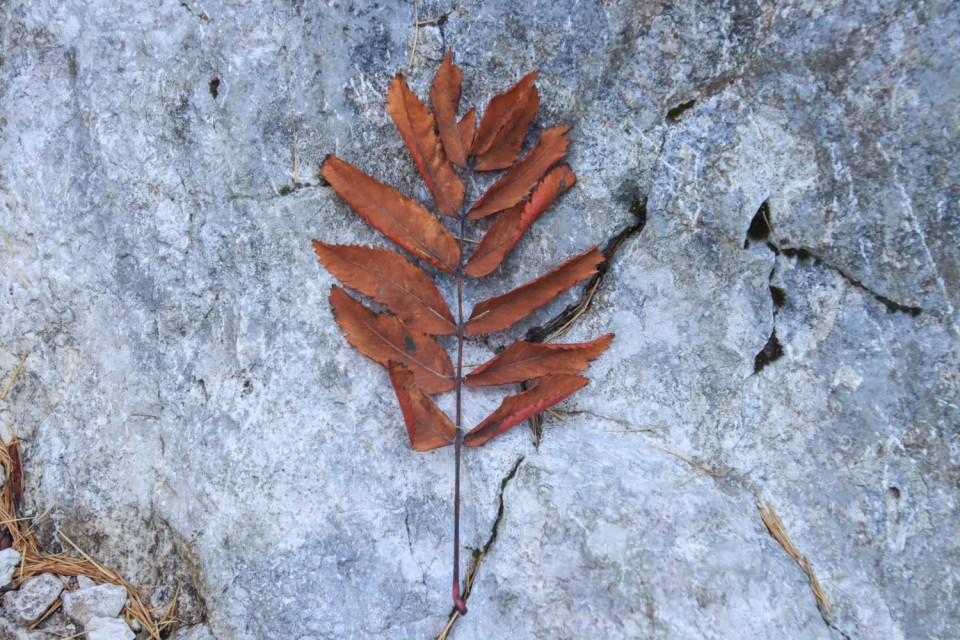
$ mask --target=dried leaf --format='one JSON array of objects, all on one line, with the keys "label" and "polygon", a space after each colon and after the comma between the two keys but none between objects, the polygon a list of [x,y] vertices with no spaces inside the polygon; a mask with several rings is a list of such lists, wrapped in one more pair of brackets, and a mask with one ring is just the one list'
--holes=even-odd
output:
[{"label": "dried leaf", "polygon": [[604,352],[612,342],[614,334],[607,334],[588,343],[564,344],[546,344],[517,341],[500,354],[469,373],[464,381],[469,387],[499,385],[523,382],[550,374],[566,374],[585,370],[591,361]]},{"label": "dried leaf", "polygon": [[460,121],[458,125],[458,130],[462,146],[465,150],[469,150],[473,144],[476,133],[477,118],[475,108],[471,108],[467,113]]},{"label": "dried leaf", "polygon": [[602,253],[597,250],[596,246],[563,263],[543,276],[503,295],[480,302],[473,309],[469,320],[465,328],[467,333],[473,334],[489,333],[507,328],[555,298],[565,290],[597,273],[597,267],[604,259]]},{"label": "dried leaf", "polygon": [[480,446],[519,423],[561,401],[589,383],[589,379],[579,375],[566,375],[560,374],[542,377],[535,386],[518,394],[506,397],[496,411],[465,435],[463,445],[470,447]]},{"label": "dried leaf", "polygon": [[539,72],[532,72],[523,78],[507,91],[492,98],[482,117],[471,152],[477,161],[473,168],[478,171],[498,170],[508,167],[518,158],[523,139],[540,105],[539,93],[533,84]]},{"label": "dried leaf", "polygon": [[465,268],[465,273],[472,277],[481,277],[489,274],[506,258],[526,231],[533,223],[558,197],[575,183],[576,177],[568,165],[560,165],[549,172],[545,178],[536,187],[529,201],[522,202],[499,214],[474,251]]},{"label": "dried leaf", "polygon": [[439,211],[446,216],[457,217],[457,212],[462,204],[464,191],[462,182],[447,160],[440,139],[437,135],[435,118],[428,108],[409,88],[402,76],[395,76],[389,91],[387,108],[434,198]]},{"label": "dried leaf", "polygon": [[420,388],[415,385],[413,372],[401,363],[391,361],[388,365],[388,370],[406,425],[411,446],[416,451],[421,452],[451,445],[456,434],[456,428],[450,418],[436,406],[433,402]]},{"label": "dried leaf", "polygon": [[385,305],[409,325],[433,335],[448,335],[456,332],[455,321],[446,303],[436,286],[426,273],[395,251],[364,246],[327,244],[314,240],[313,245],[321,263],[345,285],[362,293]]},{"label": "dried leaf", "polygon": [[6,445],[8,456],[10,460],[9,479],[12,496],[14,497],[15,503],[19,504],[22,497],[23,489],[23,474],[19,443],[19,441],[14,441]]},{"label": "dried leaf", "polygon": [[446,154],[450,161],[461,167],[466,168],[466,162],[469,151],[469,146],[465,146],[461,139],[461,133],[457,122],[461,93],[462,75],[460,70],[457,66],[452,64],[452,52],[448,50],[443,62],[434,79],[430,93],[431,100],[436,118],[437,126]]},{"label": "dried leaf", "polygon": [[[461,364],[466,334],[480,334],[505,329],[552,300],[573,285],[595,275],[604,257],[595,247],[567,261],[537,279],[503,295],[478,303],[466,324],[463,313],[464,276],[480,277],[495,271],[530,226],[576,179],[571,168],[561,163],[567,149],[568,127],[547,128],[523,159],[517,162],[528,129],[541,103],[533,72],[490,101],[478,127],[476,110],[470,109],[458,123],[463,78],[448,52],[433,81],[430,94],[436,116],[410,90],[402,76],[392,80],[387,107],[442,213],[457,219],[457,238],[426,207],[332,155],[321,166],[321,174],[349,205],[402,249],[454,276],[446,284],[458,296],[455,317],[430,278],[436,275],[391,250],[313,242],[322,263],[344,284],[380,302],[397,315],[374,313],[339,287],[333,287],[330,297],[336,319],[350,344],[366,356],[387,367],[414,451],[454,445],[453,603],[458,616],[465,613],[470,580],[461,592],[459,531],[461,459],[462,446],[478,446],[584,387],[589,381],[578,373],[611,344],[612,334],[581,344],[555,345],[518,342],[463,378]],[[517,383],[537,381],[534,387],[504,399],[499,408],[463,437],[463,387]],[[463,207],[464,185],[451,161],[468,172],[510,168],[475,205],[471,213]],[[462,260],[468,221],[499,213],[466,264]],[[456,414],[453,422],[428,395],[456,388]],[[457,370],[435,335],[454,334],[451,346],[458,354]]]},{"label": "dried leaf", "polygon": [[521,161],[490,187],[481,199],[475,204],[467,219],[473,220],[485,217],[513,206],[527,196],[551,167],[562,159],[566,153],[568,142],[567,134],[570,127],[562,126],[545,129],[534,147]]},{"label": "dried leaf", "polygon": [[334,310],[336,321],[346,335],[348,341],[359,351],[371,359],[386,367],[390,361],[397,361],[409,367],[418,386],[428,393],[440,393],[452,389],[454,385],[452,362],[443,347],[431,336],[408,326],[397,317],[373,312],[351,297],[341,287],[332,287],[330,300]]},{"label": "dried leaf", "polygon": [[377,181],[350,164],[331,154],[323,163],[320,173],[346,202],[373,226],[383,233],[391,240],[414,255],[447,272],[454,273],[460,261],[460,249],[454,237],[440,221],[417,201],[408,198],[394,188]]}]

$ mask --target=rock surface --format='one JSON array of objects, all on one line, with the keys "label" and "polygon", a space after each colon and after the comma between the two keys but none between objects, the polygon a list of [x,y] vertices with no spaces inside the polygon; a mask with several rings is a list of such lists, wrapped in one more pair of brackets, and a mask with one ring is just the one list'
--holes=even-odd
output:
[{"label": "rock surface", "polygon": [[215,640],[215,637],[206,625],[195,625],[189,627],[178,629],[177,634],[177,640]]},{"label": "rock surface", "polygon": [[0,551],[0,589],[7,587],[12,582],[15,571],[20,562],[20,555],[13,547]]},{"label": "rock surface", "polygon": [[[452,452],[411,453],[384,372],[345,344],[325,300],[333,280],[316,263],[308,241],[381,242],[314,174],[320,159],[332,151],[417,197],[429,197],[384,108],[389,78],[401,70],[422,97],[447,46],[463,69],[465,102],[480,105],[530,69],[540,69],[541,125],[573,124],[570,159],[579,183],[530,231],[496,281],[480,283],[469,302],[526,281],[563,257],[610,238],[645,212],[647,225],[623,244],[590,309],[564,340],[580,341],[614,330],[618,340],[591,370],[592,385],[564,404],[565,423],[549,417],[538,449],[523,427],[465,456],[463,544],[486,552],[464,617],[449,637],[888,638],[960,636],[960,536],[957,523],[960,263],[960,88],[955,71],[960,47],[960,6],[947,0],[818,2],[425,2],[419,18],[445,17],[414,32],[414,3],[164,2],[148,5],[69,1],[57,3],[6,2],[0,9],[0,218],[4,312],[0,317],[0,371],[11,372],[25,351],[30,355],[0,409],[0,430],[24,439],[27,500],[39,513],[56,504],[36,533],[53,546],[57,529],[151,593],[151,603],[170,602],[182,577],[185,620],[208,621],[214,638],[432,637],[442,629],[450,610]],[[768,532],[756,508],[770,501],[799,553],[809,558],[831,609],[818,605],[804,572]],[[467,398],[466,423],[477,423],[499,400],[482,392]],[[517,334],[516,330],[470,348],[477,359]]]},{"label": "rock surface", "polygon": [[53,574],[40,574],[24,581],[17,590],[6,593],[4,597],[4,605],[6,612],[14,621],[23,626],[29,626],[38,620],[57,600],[64,587],[60,578]]},{"label": "rock surface", "polygon": [[87,640],[133,640],[135,635],[124,621],[115,617],[93,617],[86,623],[85,630]]},{"label": "rock surface", "polygon": [[110,618],[119,616],[127,599],[127,593],[125,588],[119,585],[109,584],[101,584],[101,585],[80,589],[63,594],[63,604],[65,613],[76,622],[81,625],[86,625],[89,620],[94,617]]}]

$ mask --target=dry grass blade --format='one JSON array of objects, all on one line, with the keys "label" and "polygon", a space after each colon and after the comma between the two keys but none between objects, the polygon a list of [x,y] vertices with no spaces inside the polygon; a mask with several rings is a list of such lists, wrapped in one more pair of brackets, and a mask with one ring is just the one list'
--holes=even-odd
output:
[{"label": "dry grass blade", "polygon": [[653,432],[667,427],[669,425],[655,425],[657,426],[639,428],[625,429],[605,429],[604,432],[607,433],[640,433]]},{"label": "dry grass blade", "polygon": [[15,257],[14,256],[14,252],[12,247],[5,233],[0,228],[0,237],[3,241],[8,251],[11,258]]},{"label": "dry grass blade", "polygon": [[25,352],[21,358],[13,373],[4,388],[2,393],[0,393],[0,400],[4,400],[8,394],[13,384],[20,373],[24,363],[30,352]]},{"label": "dry grass blade", "polygon": [[802,555],[794,545],[773,506],[769,501],[765,500],[763,504],[758,505],[758,511],[768,531],[807,576],[819,610],[829,624],[832,617],[832,613],[829,603],[810,562],[807,557]]},{"label": "dry grass blade", "polygon": [[[484,559],[487,552],[485,550],[478,553],[473,566],[467,577],[464,589],[461,598],[465,601],[469,598],[473,584],[479,572],[480,566]],[[435,640],[447,640],[449,632],[451,631],[453,625],[461,614],[455,608],[441,632]]]},{"label": "dry grass blade", "polygon": [[725,471],[712,467],[707,467],[697,462],[672,451],[653,445],[647,445],[652,448],[660,451],[666,454],[676,458],[701,471],[706,476],[717,478],[725,477],[726,473]]},{"label": "dry grass blade", "polygon": [[[164,632],[176,622],[173,601],[164,615],[156,619],[153,611],[146,604],[136,588],[82,550],[67,536],[61,531],[58,536],[77,552],[79,559],[66,553],[50,554],[42,552],[24,518],[17,518],[12,488],[9,483],[0,488],[0,533],[10,542],[10,546],[20,552],[21,560],[16,576],[18,583],[32,576],[48,573],[64,576],[86,576],[99,584],[108,583],[123,586],[127,592],[129,603],[124,609],[124,615],[127,620],[136,620],[151,640],[162,640]],[[9,447],[0,447],[0,463],[9,474],[13,464]],[[46,612],[45,616],[55,611],[61,600]]]},{"label": "dry grass blade", "polygon": [[27,278],[20,273],[8,260],[4,259],[3,261],[7,268],[11,270],[23,283],[23,284],[29,288],[32,288],[32,285]]},{"label": "dry grass blade", "polygon": [[412,68],[418,44],[420,20],[419,17],[419,11],[423,3],[422,0],[414,0],[415,9],[414,30],[414,36],[408,62],[408,70]]},{"label": "dry grass blade", "polygon": [[27,631],[33,631],[52,614],[62,607],[63,601],[58,598],[37,620],[27,627]]}]

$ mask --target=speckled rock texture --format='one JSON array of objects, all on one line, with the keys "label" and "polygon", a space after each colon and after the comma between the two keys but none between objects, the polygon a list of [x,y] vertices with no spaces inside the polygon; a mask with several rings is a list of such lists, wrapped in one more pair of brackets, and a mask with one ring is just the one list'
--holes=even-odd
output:
[{"label": "speckled rock texture", "polygon": [[31,625],[41,617],[57,600],[64,587],[60,578],[53,574],[45,573],[26,579],[16,591],[8,592],[4,598],[4,607],[7,615],[16,622],[23,626]]},{"label": "speckled rock texture", "polygon": [[127,599],[127,592],[123,586],[112,584],[104,584],[96,586],[77,589],[63,595],[63,602],[64,612],[78,624],[85,625],[94,617],[107,618],[118,617]]},{"label": "speckled rock texture", "polygon": [[135,635],[128,626],[122,619],[111,617],[93,617],[85,624],[85,637],[89,640],[134,640]]},{"label": "speckled rock texture", "polygon": [[[30,354],[0,408],[0,430],[23,439],[26,512],[50,512],[35,528],[44,545],[59,550],[58,531],[144,589],[155,606],[170,602],[180,585],[181,617],[216,638],[423,638],[437,636],[449,618],[453,452],[411,453],[385,372],[344,342],[326,300],[333,279],[317,266],[309,241],[381,243],[381,238],[317,180],[316,168],[331,151],[420,199],[429,196],[384,108],[389,79],[400,71],[423,97],[447,47],[464,71],[464,102],[479,105],[534,68],[543,103],[535,126],[573,124],[569,159],[580,180],[524,239],[498,275],[468,293],[468,304],[531,279],[562,257],[604,242],[643,217],[644,227],[623,242],[591,305],[564,340],[581,341],[614,330],[619,338],[591,370],[592,385],[560,406],[564,422],[548,415],[539,444],[523,426],[464,457],[464,552],[486,549],[464,617],[453,623],[449,638],[947,638],[960,636],[959,534],[960,260],[960,5],[943,1],[523,2],[193,2],[9,2],[0,5],[0,279],[0,368],[6,381],[25,351]],[[757,508],[769,503],[823,591],[819,602],[803,569],[768,532]],[[477,361],[575,300],[575,291],[518,329],[470,346]],[[495,392],[468,395],[465,422],[474,425],[499,402]]]}]

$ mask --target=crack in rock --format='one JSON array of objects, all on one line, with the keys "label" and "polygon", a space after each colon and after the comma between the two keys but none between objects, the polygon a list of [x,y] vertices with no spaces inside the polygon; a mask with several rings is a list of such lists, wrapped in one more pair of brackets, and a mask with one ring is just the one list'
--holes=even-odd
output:
[{"label": "crack in rock", "polygon": [[[520,456],[508,473],[501,481],[498,499],[498,511],[487,540],[481,549],[473,551],[473,565],[467,574],[467,579],[461,596],[465,604],[468,602],[473,584],[478,573],[483,560],[496,540],[501,522],[504,515],[504,497],[507,486],[515,478],[520,466],[526,458],[526,454]],[[461,616],[455,606],[451,611],[448,621],[443,630],[436,638],[436,640],[446,640],[455,621]]]},{"label": "crack in rock", "polygon": [[795,258],[800,262],[812,262],[816,265],[822,265],[834,271],[844,278],[847,282],[867,293],[887,308],[888,313],[906,313],[914,317],[921,315],[923,311],[922,307],[907,305],[897,302],[872,289],[847,271],[842,267],[831,263],[808,247],[800,245],[796,247],[788,246],[776,247],[777,251],[788,257]]},{"label": "crack in rock", "polygon": [[[840,275],[851,285],[862,290],[884,305],[889,313],[906,313],[914,317],[918,316],[924,311],[920,307],[907,305],[897,302],[872,289],[842,267],[831,263],[809,247],[802,245],[798,246],[782,245],[771,239],[773,228],[771,220],[769,201],[763,201],[749,225],[743,247],[747,249],[754,243],[762,242],[777,256],[781,255],[795,259],[800,263],[807,263],[811,262],[815,265],[822,265]],[[773,305],[773,326],[765,346],[755,355],[754,373],[759,373],[764,367],[784,356],[784,350],[776,334],[776,321],[778,312],[786,302],[786,293],[783,289],[772,284],[777,268],[776,263],[769,273],[769,288]]]},{"label": "crack in rock", "polygon": [[[759,208],[757,213],[751,221],[744,244],[744,249],[749,248],[752,242],[765,242],[766,246],[775,254],[797,259],[798,262],[812,262],[816,265],[822,265],[836,272],[850,284],[864,291],[886,307],[889,313],[906,313],[914,317],[921,315],[923,311],[921,307],[908,305],[898,302],[874,290],[842,267],[830,262],[812,248],[804,245],[792,246],[785,240],[783,245],[769,238],[773,233],[773,228],[770,213],[769,201],[764,201]],[[782,306],[785,297],[781,297],[779,303],[776,295],[773,300],[777,306]],[[780,289],[780,295],[784,292]]]}]

